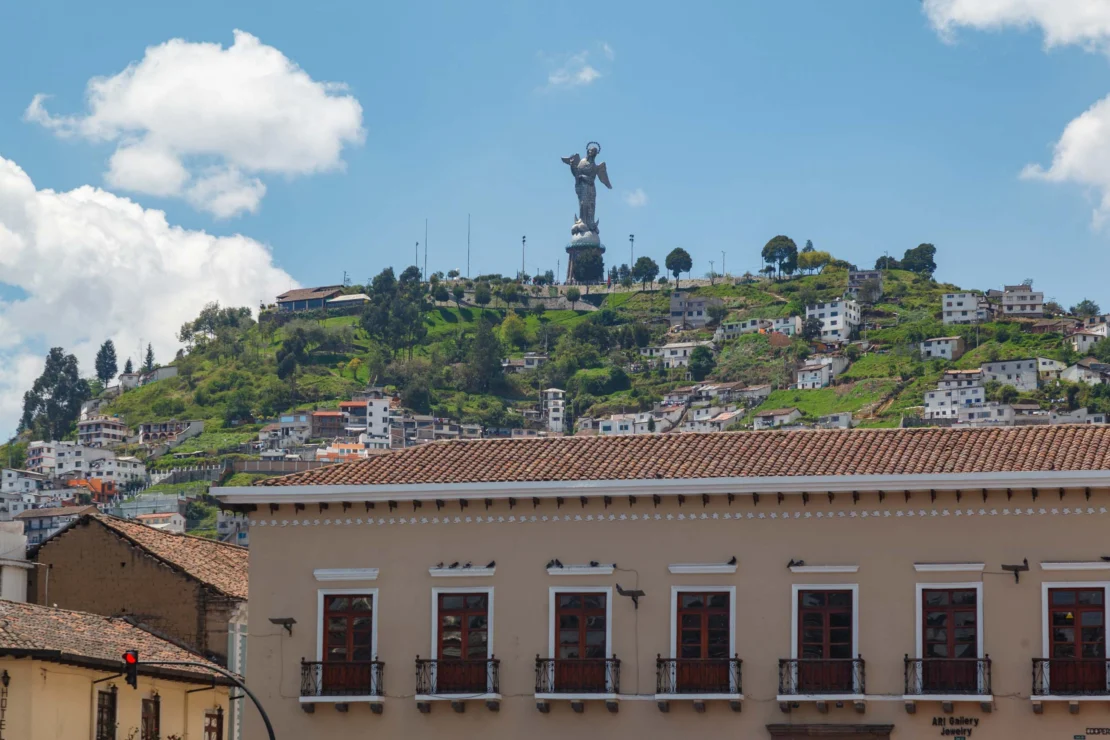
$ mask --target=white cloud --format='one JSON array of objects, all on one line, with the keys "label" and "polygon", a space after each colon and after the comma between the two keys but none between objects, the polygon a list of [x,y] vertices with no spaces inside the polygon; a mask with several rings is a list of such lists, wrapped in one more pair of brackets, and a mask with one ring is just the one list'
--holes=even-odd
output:
[{"label": "white cloud", "polygon": [[612,48],[608,43],[603,42],[601,45],[602,51],[606,58],[612,62],[615,58],[615,52]]},{"label": "white cloud", "polygon": [[647,194],[645,192],[642,188],[638,188],[632,191],[627,192],[623,195],[623,199],[628,206],[635,208],[641,207],[647,204],[648,200]]},{"label": "white cloud", "polygon": [[1022,177],[1058,182],[1072,182],[1092,188],[1100,194],[1100,201],[1094,212],[1094,221],[1097,226],[1103,224],[1110,215],[1110,96],[1097,103],[1069,124],[1055,146],[1053,161],[1047,169],[1039,165],[1028,165],[1022,172]]},{"label": "white cloud", "polygon": [[1077,44],[1090,48],[1106,49],[1110,44],[1110,3],[1105,0],[924,0],[924,9],[933,26],[947,39],[953,38],[955,30],[960,26],[984,30],[996,30],[1008,27],[1025,28],[1039,26],[1045,34],[1045,44],[1049,47],[1072,44]]},{"label": "white cloud", "polygon": [[179,348],[174,336],[181,323],[195,316],[207,301],[253,307],[296,284],[288,274],[274,266],[271,253],[263,244],[243,236],[220,237],[167,224],[164,212],[148,209],[98,188],[84,186],[68,192],[37,190],[29,176],[12,161],[0,157],[0,282],[17,287],[20,297],[0,304],[0,439],[15,429],[24,392],[41,371],[46,347],[60,346],[77,355],[84,374],[93,375],[92,361],[99,344],[110,337],[115,342],[121,367],[128,355],[135,361],[139,340],[150,341],[159,360],[168,362]]},{"label": "white cloud", "polygon": [[236,30],[231,47],[174,39],[147,49],[143,58],[112,77],[96,77],[87,82],[87,115],[53,116],[44,108],[45,95],[36,95],[25,112],[25,119],[40,124],[61,136],[117,143],[105,180],[113,187],[160,196],[180,197],[222,218],[256,210],[266,188],[255,175],[274,174],[293,176],[343,169],[342,148],[364,141],[361,104],[341,84],[316,81],[281,52],[248,33]]},{"label": "white cloud", "polygon": [[589,63],[589,52],[583,51],[571,55],[558,67],[551,72],[548,77],[548,86],[554,88],[565,88],[589,85],[603,75]]},{"label": "white cloud", "polygon": [[[924,0],[925,13],[943,38],[950,40],[959,26],[983,30],[1040,27],[1044,34],[1046,47],[1075,44],[1092,51],[1110,52],[1110,0]],[[1026,165],[1021,177],[1059,183],[1070,182],[1090,188],[1098,194],[1099,202],[1094,211],[1095,226],[1101,226],[1110,215],[1110,97],[1103,99],[1067,125],[1055,147],[1052,164],[1046,169],[1040,165]]]}]

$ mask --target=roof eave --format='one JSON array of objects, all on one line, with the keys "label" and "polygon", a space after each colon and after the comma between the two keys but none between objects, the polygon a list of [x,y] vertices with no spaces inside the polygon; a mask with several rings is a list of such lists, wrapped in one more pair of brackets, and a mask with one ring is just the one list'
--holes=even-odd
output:
[{"label": "roof eave", "polygon": [[473,498],[506,499],[512,497],[554,498],[560,496],[737,494],[772,493],[794,494],[807,493],[868,491],[1008,489],[1110,487],[1110,470],[1022,471],[896,475],[851,475],[608,480],[532,481],[488,483],[446,483],[424,484],[257,486],[212,488],[212,493],[221,501],[230,504],[369,502],[453,500]]}]

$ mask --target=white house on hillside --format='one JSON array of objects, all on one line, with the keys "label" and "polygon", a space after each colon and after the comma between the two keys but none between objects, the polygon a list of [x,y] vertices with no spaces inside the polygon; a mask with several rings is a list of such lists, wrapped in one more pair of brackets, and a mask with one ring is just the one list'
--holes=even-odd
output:
[{"label": "white house on hillside", "polygon": [[960,293],[947,293],[942,296],[942,320],[944,324],[975,324],[989,321],[992,313],[989,303],[984,296],[966,292]]},{"label": "white house on hillside", "polygon": [[772,322],[766,319],[750,318],[722,322],[714,334],[714,340],[718,342],[731,340],[743,335],[771,329]]},{"label": "white house on hillside", "polygon": [[802,413],[796,408],[792,408],[773,409],[760,412],[755,415],[753,425],[755,430],[764,430],[782,426],[790,423],[802,417]]},{"label": "white house on hillside", "polygon": [[1044,292],[1034,291],[1031,285],[1023,285],[1005,286],[1002,298],[1003,315],[1039,318],[1043,316],[1044,308]]},{"label": "white house on hillside", "polygon": [[668,369],[687,367],[694,349],[704,346],[713,349],[713,341],[691,341],[666,344],[662,346],[640,348],[641,355],[659,362]]},{"label": "white house on hillside", "polygon": [[801,334],[803,321],[802,316],[790,316],[773,319],[771,323],[771,331],[781,333],[787,336],[796,336]]},{"label": "white house on hillside", "polygon": [[1055,360],[1041,357],[1037,357],[1038,374],[1041,380],[1044,381],[1059,379],[1061,372],[1068,367],[1065,363]]},{"label": "white house on hillside", "polygon": [[983,385],[983,374],[981,370],[953,370],[944,372],[936,390],[926,392],[924,419],[958,419],[958,408],[985,404],[985,391]]},{"label": "white house on hillside", "polygon": [[709,305],[721,304],[721,299],[701,296],[693,296],[687,293],[675,291],[670,298],[670,326],[682,326],[690,328],[701,328],[709,321],[708,310]]},{"label": "white house on hillside", "polygon": [[996,381],[1013,387],[1020,391],[1031,391],[1037,389],[1039,376],[1038,361],[1034,358],[1029,359],[1006,360],[983,363],[981,367],[985,381]]},{"label": "white house on hillside", "polygon": [[928,339],[920,343],[920,352],[923,359],[937,358],[954,361],[965,353],[965,342],[962,336],[948,336]]},{"label": "white house on hillside", "polygon": [[1081,330],[1069,335],[1068,340],[1076,352],[1082,354],[1086,354],[1092,349],[1093,345],[1106,338],[1105,334],[1100,333],[1092,330]]},{"label": "white house on hillside", "polygon": [[821,340],[827,342],[848,342],[852,333],[860,325],[860,308],[858,303],[854,300],[842,298],[831,302],[814,304],[806,307],[806,319],[815,318],[821,321]]}]

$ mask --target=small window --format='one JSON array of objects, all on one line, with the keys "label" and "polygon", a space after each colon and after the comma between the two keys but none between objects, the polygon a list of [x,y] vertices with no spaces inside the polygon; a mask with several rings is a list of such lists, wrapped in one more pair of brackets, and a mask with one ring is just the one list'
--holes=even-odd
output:
[{"label": "small window", "polygon": [[156,695],[152,698],[142,700],[141,711],[141,740],[160,740],[160,697]]},{"label": "small window", "polygon": [[111,689],[97,692],[97,707],[95,740],[115,740],[117,719],[117,693],[115,687]]}]

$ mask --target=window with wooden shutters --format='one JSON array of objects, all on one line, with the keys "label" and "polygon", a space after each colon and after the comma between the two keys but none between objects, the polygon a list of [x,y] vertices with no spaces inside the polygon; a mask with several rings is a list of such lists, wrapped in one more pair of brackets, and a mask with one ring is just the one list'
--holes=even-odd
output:
[{"label": "window with wooden shutters", "polygon": [[676,690],[685,693],[700,691],[708,693],[729,693],[732,689],[730,668],[731,618],[731,593],[714,591],[698,592],[680,591],[677,595],[676,613],[677,625],[677,658],[673,670]]},{"label": "window with wooden shutters", "polygon": [[436,690],[440,693],[482,693],[487,691],[489,636],[489,594],[485,592],[470,593],[439,593],[437,606],[438,658],[436,664]]},{"label": "window with wooden shutters", "polygon": [[574,686],[585,692],[602,692],[606,690],[607,612],[607,594],[595,592],[560,592],[555,594],[556,602],[556,650],[555,685],[561,687]]},{"label": "window with wooden shutters", "polygon": [[322,682],[324,691],[335,690],[352,690],[358,687],[370,688],[372,683],[373,639],[373,596],[368,594],[334,594],[324,596],[324,640]]},{"label": "window with wooden shutters", "polygon": [[978,690],[981,674],[979,660],[978,590],[972,588],[922,589],[921,601],[922,605],[921,687],[926,691],[948,690],[954,693],[974,692]]},{"label": "window with wooden shutters", "polygon": [[1106,629],[1105,622],[1105,590],[1101,587],[1089,588],[1051,588],[1048,594],[1050,680],[1053,693],[1068,694],[1107,693],[1107,670],[1105,646]]},{"label": "window with wooden shutters", "polygon": [[115,740],[116,734],[117,712],[117,690],[113,689],[97,691],[96,740]]},{"label": "window with wooden shutters", "polygon": [[798,593],[798,647],[797,686],[804,693],[849,693],[854,689],[853,651],[853,593],[849,590],[830,590],[803,590]]},{"label": "window with wooden shutters", "polygon": [[204,728],[204,740],[223,740],[223,731],[224,714],[222,708],[216,708],[205,713]]}]

